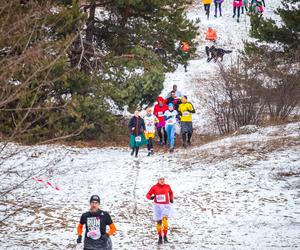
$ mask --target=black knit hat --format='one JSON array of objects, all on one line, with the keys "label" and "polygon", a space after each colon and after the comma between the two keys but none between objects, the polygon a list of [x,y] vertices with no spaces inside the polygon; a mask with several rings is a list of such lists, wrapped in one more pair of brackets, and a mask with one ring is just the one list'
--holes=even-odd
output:
[{"label": "black knit hat", "polygon": [[97,195],[92,195],[90,199],[90,203],[94,201],[98,202],[99,204],[100,202],[100,197]]}]

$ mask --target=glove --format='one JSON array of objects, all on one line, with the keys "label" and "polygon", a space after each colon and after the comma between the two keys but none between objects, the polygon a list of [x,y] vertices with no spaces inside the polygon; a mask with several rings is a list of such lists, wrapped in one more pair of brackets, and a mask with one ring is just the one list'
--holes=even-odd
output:
[{"label": "glove", "polygon": [[151,196],[150,200],[154,200],[155,196]]},{"label": "glove", "polygon": [[77,244],[78,244],[82,243],[82,236],[78,236],[77,240]]},{"label": "glove", "polygon": [[108,233],[104,233],[106,234],[101,235],[101,239],[105,240],[110,237]]},{"label": "glove", "polygon": [[171,199],[170,202],[171,203],[173,204],[173,199]]}]

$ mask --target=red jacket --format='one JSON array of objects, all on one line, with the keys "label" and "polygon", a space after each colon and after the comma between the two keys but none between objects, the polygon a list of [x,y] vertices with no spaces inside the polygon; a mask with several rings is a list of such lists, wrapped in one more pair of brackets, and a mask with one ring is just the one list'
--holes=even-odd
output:
[{"label": "red jacket", "polygon": [[165,104],[162,105],[162,107],[158,104],[154,106],[154,112],[153,112],[156,117],[158,118],[159,122],[160,124],[160,122],[164,122],[164,112],[168,110],[168,106]]},{"label": "red jacket", "polygon": [[148,193],[147,193],[146,197],[150,200],[152,195],[154,195],[155,196],[154,201],[154,203],[159,204],[169,204],[173,199],[173,192],[171,188],[168,184],[160,185],[162,184],[157,183],[156,185],[152,186]]}]

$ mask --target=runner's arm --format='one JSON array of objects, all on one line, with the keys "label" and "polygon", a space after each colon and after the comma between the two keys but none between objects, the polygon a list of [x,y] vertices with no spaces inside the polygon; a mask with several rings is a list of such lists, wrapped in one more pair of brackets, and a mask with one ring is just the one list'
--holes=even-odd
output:
[{"label": "runner's arm", "polygon": [[191,113],[195,113],[196,112],[193,105],[190,103],[191,109],[189,109],[190,114]]},{"label": "runner's arm", "polygon": [[134,120],[135,119],[131,118],[128,125],[129,130],[130,130],[131,132],[132,128],[136,127],[134,125]]},{"label": "runner's arm", "polygon": [[112,236],[117,230],[114,224],[114,223],[110,224],[109,227],[110,229],[108,233],[110,235],[108,236]]},{"label": "runner's arm", "polygon": [[151,200],[151,196],[155,194],[154,193],[153,187],[152,187],[147,194],[146,197],[148,200]]},{"label": "runner's arm", "polygon": [[174,195],[173,197],[173,192],[170,186],[169,187],[169,194],[170,202],[173,203],[173,201]]},{"label": "runner's arm", "polygon": [[79,223],[77,227],[77,232],[78,236],[82,236],[83,228],[83,224],[81,224]]}]

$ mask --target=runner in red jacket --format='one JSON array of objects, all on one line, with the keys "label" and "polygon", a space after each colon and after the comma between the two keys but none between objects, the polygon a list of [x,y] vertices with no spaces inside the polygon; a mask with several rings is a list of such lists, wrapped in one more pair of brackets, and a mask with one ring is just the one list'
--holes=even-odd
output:
[{"label": "runner in red jacket", "polygon": [[151,187],[149,191],[146,196],[148,200],[154,200],[154,208],[153,206],[154,214],[154,219],[157,223],[157,232],[159,237],[158,244],[162,244],[162,230],[164,234],[164,242],[167,243],[168,241],[167,237],[168,229],[168,218],[172,217],[173,212],[173,208],[171,204],[172,202],[173,204],[173,192],[170,186],[171,185],[165,184],[165,179],[164,177],[160,177],[157,184]]},{"label": "runner in red jacket", "polygon": [[[157,99],[158,104],[155,105],[153,114],[158,118],[157,129],[158,134],[159,138],[159,144],[164,145],[162,144],[167,144],[167,134],[165,129],[165,125],[164,112],[168,110],[168,107],[165,102],[164,98],[163,98],[159,96]],[[162,133],[164,133],[164,143],[163,141],[163,137]]]}]

